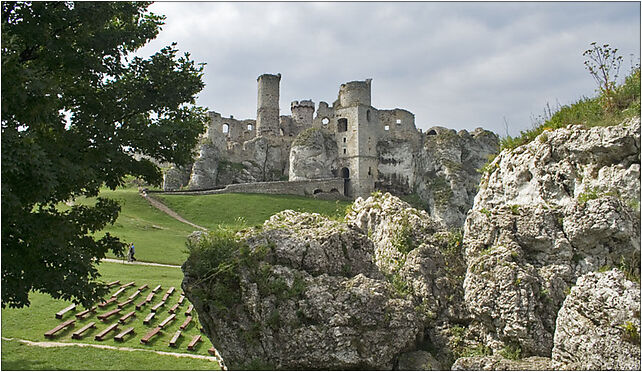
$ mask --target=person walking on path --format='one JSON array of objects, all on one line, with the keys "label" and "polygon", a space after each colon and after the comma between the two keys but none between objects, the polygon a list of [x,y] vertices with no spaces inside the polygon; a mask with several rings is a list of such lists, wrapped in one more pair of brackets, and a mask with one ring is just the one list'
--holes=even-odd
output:
[{"label": "person walking on path", "polygon": [[128,257],[128,261],[136,261],[136,258],[134,257],[135,253],[135,250],[134,243],[132,242],[129,247]]}]

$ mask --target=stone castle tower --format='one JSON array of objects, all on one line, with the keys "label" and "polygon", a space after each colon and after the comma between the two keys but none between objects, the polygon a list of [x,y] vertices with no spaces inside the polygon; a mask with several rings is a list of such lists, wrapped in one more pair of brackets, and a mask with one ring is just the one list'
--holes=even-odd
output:
[{"label": "stone castle tower", "polygon": [[280,73],[275,75],[269,74],[260,75],[257,80],[258,84],[257,113],[256,126],[258,135],[262,135],[275,136],[279,135],[279,94],[281,75]]},{"label": "stone castle tower", "polygon": [[375,188],[375,181],[377,177],[378,158],[376,148],[378,133],[378,118],[375,108],[371,106],[371,78],[364,81],[355,81],[342,84],[339,91],[338,98],[334,105],[336,125],[336,138],[339,151],[339,162],[342,167],[339,175],[346,180],[346,193],[351,196],[368,196]]}]

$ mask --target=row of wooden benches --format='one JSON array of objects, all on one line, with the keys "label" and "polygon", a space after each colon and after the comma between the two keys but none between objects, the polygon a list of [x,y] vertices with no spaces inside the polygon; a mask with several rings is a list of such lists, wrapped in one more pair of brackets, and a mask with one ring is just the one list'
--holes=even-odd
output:
[{"label": "row of wooden benches", "polygon": [[[175,318],[176,314],[173,314],[149,332],[141,339],[141,343],[146,344],[150,341],[150,339],[160,332],[164,326],[165,326]],[[168,346],[176,347],[176,343],[182,332],[192,320],[192,316],[189,316],[180,328],[174,335],[170,341]],[[95,336],[95,340],[102,341],[106,335],[115,330],[118,330],[119,322],[116,322],[106,328]],[[72,339],[81,339],[83,334],[88,330],[92,328],[96,328],[96,322],[90,322],[77,331],[72,334]],[[72,319],[61,324],[57,327],[45,334],[45,337],[49,337],[60,330],[74,325],[76,320]],[[129,327],[113,337],[117,341],[122,342],[127,334],[134,334],[134,327]],[[201,335],[195,335],[187,347],[188,350],[194,350],[195,345],[202,340]]]}]

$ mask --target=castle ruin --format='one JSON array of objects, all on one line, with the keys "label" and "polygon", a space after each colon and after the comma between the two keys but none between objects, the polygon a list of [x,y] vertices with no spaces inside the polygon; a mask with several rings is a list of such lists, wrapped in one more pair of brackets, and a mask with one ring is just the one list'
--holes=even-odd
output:
[{"label": "castle ruin", "polygon": [[[230,185],[237,192],[265,189],[276,190],[271,192],[315,194],[345,196],[351,198],[366,197],[376,190],[389,191],[398,195],[417,194],[429,211],[441,208],[438,202],[450,203],[452,199],[463,198],[459,214],[471,206],[475,190],[467,190],[480,178],[475,168],[485,164],[487,155],[497,151],[497,136],[480,128],[471,133],[434,126],[425,133],[415,127],[415,114],[403,109],[377,109],[371,105],[372,79],[348,82],[340,86],[337,98],[331,106],[322,100],[316,108],[312,100],[291,101],[291,115],[280,115],[279,103],[281,75],[264,74],[258,77],[257,113],[256,120],[227,118],[213,111],[209,112],[210,122],[199,149],[199,154],[191,166],[184,169],[172,168],[165,175],[163,190],[211,190]],[[257,182],[272,182],[268,185],[256,185]]]}]

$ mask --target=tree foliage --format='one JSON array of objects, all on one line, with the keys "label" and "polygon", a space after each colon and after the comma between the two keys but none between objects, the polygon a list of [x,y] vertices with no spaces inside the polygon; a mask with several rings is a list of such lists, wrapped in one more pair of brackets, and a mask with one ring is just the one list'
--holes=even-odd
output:
[{"label": "tree foliage", "polygon": [[95,205],[60,208],[61,203],[82,196],[97,196],[102,184],[113,189],[123,184],[125,176],[132,175],[154,185],[163,180],[160,170],[149,158],[181,165],[191,161],[198,136],[204,129],[206,110],[194,106],[196,94],[204,87],[202,80],[203,66],[192,61],[188,53],[179,56],[175,43],[146,58],[131,58],[130,54],[157,36],[165,18],[148,12],[149,3],[109,2],[2,2],[2,306],[20,307],[29,305],[29,291],[40,291],[58,298],[73,300],[87,306],[106,293],[105,285],[100,283],[96,266],[109,250],[121,256],[125,245],[109,233],[98,239],[91,235],[116,219],[120,209],[115,201],[99,197]]}]

